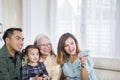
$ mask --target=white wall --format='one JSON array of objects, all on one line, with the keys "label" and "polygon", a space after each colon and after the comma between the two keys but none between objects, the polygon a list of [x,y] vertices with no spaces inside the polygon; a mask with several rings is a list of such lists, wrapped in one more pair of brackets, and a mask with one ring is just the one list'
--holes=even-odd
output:
[{"label": "white wall", "polygon": [[31,43],[31,44],[33,43],[35,38],[37,35],[37,34],[42,33],[49,34],[48,29],[49,29],[48,26],[49,28],[48,21],[48,7],[47,3],[48,5],[48,0],[23,0],[23,25],[25,40],[25,45],[23,46],[27,46],[26,45]]}]

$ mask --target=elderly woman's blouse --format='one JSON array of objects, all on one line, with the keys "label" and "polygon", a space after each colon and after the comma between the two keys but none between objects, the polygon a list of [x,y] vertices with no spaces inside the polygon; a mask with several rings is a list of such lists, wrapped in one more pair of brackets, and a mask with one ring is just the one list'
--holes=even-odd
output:
[{"label": "elderly woman's blouse", "polygon": [[[53,55],[48,55],[45,61],[44,62],[45,65],[49,76],[50,80],[59,80],[61,75],[61,69],[60,64],[59,66],[56,62],[56,57]],[[42,61],[42,60],[43,59],[39,60]]]}]

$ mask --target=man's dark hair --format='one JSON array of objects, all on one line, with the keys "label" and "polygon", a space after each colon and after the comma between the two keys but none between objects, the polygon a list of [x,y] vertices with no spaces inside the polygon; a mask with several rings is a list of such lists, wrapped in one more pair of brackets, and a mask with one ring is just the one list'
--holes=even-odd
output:
[{"label": "man's dark hair", "polygon": [[22,29],[20,28],[10,28],[8,29],[4,32],[3,39],[5,43],[5,39],[7,38],[10,38],[14,31],[18,31],[22,32]]}]

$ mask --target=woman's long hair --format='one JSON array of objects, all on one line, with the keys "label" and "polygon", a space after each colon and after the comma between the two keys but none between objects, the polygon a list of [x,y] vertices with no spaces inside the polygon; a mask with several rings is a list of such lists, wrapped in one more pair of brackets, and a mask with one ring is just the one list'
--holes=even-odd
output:
[{"label": "woman's long hair", "polygon": [[69,57],[69,53],[68,55],[67,53],[64,49],[65,45],[65,41],[69,38],[71,38],[75,41],[76,47],[76,53],[78,54],[80,51],[77,39],[70,33],[64,33],[60,38],[58,42],[57,53],[57,62],[58,64],[62,64],[68,61]]}]

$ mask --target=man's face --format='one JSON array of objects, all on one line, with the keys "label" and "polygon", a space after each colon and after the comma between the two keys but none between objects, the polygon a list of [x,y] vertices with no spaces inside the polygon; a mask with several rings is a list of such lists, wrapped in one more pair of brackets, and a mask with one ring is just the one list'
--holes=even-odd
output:
[{"label": "man's face", "polygon": [[21,50],[23,46],[23,42],[24,38],[23,37],[22,32],[18,31],[14,31],[12,35],[10,36],[12,37],[6,38],[6,44],[12,52],[20,51]]}]

